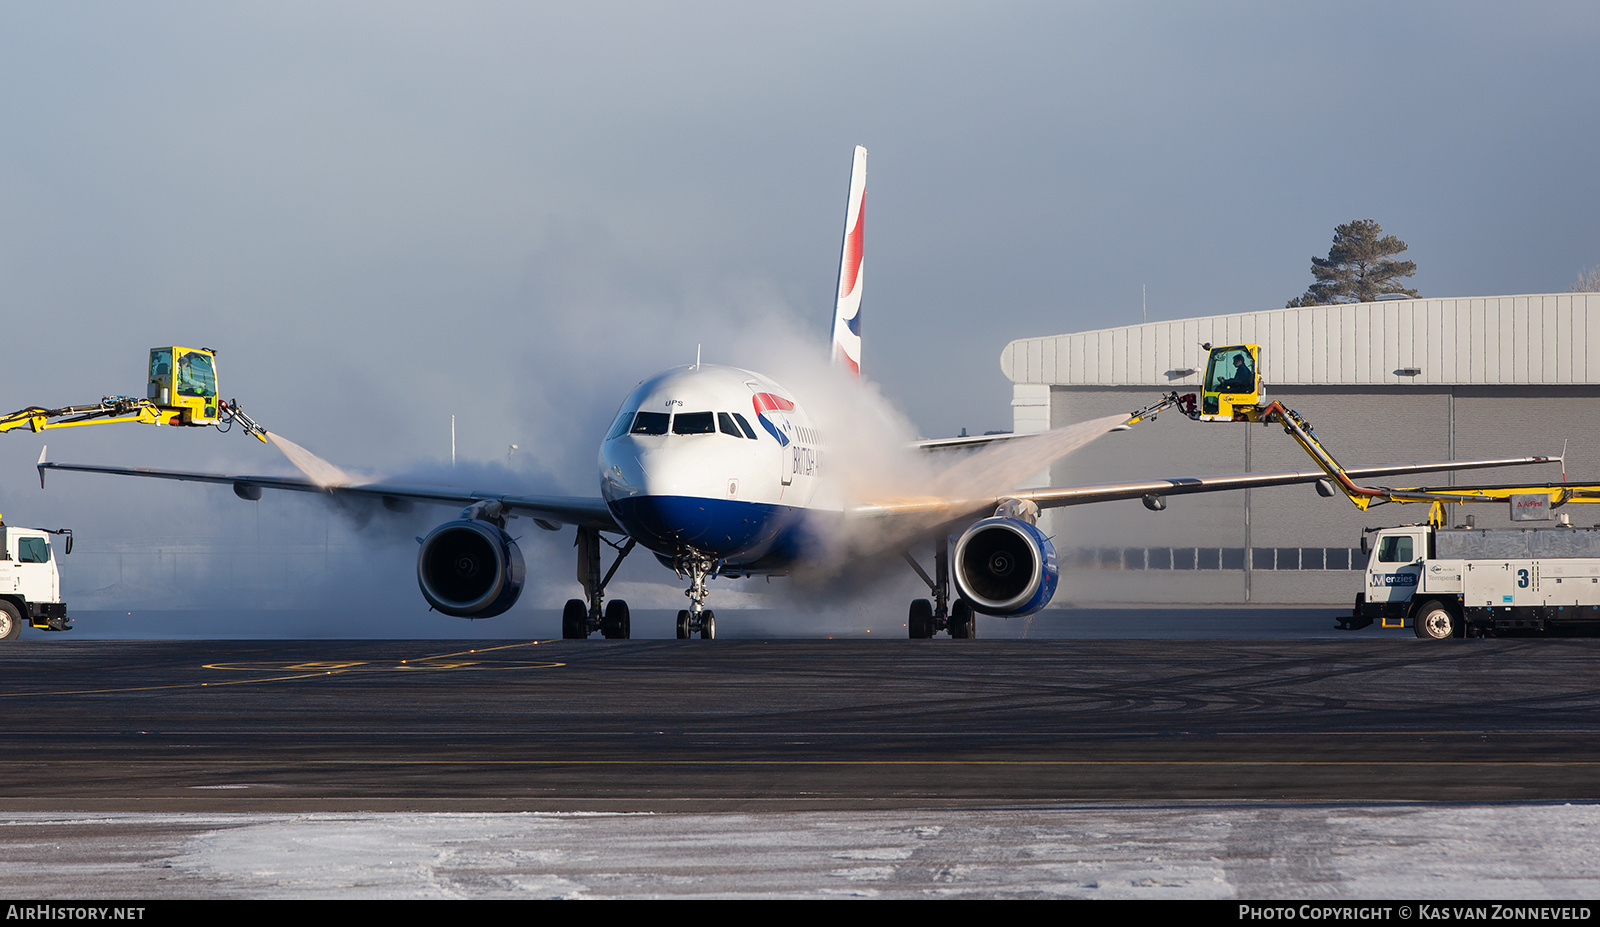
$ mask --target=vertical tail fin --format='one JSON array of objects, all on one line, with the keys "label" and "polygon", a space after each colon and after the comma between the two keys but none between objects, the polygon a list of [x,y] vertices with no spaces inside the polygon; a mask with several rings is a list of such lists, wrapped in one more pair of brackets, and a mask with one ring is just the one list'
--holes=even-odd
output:
[{"label": "vertical tail fin", "polygon": [[831,350],[833,363],[858,377],[860,373],[861,353],[860,317],[864,256],[864,205],[867,150],[857,145],[854,151],[839,272],[836,309],[832,325]]}]

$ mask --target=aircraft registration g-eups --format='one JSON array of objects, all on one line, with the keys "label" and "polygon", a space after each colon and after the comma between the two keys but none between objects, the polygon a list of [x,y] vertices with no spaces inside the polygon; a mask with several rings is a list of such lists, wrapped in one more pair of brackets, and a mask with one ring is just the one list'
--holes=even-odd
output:
[{"label": "aircraft registration g-eups", "polygon": [[[825,435],[794,392],[749,369],[696,363],[663,371],[637,385],[624,401],[599,450],[599,496],[589,497],[522,495],[381,482],[338,483],[287,477],[221,474],[45,462],[41,453],[40,471],[71,470],[231,485],[240,498],[258,500],[266,488],[375,499],[394,510],[420,502],[464,506],[459,515],[421,537],[416,570],[422,595],[436,611],[465,618],[491,618],[513,607],[524,585],[523,554],[506,528],[508,518],[526,517],[543,529],[576,528],[577,574],[585,596],[565,603],[562,637],[580,640],[599,630],[607,639],[631,636],[627,603],[604,599],[605,588],[624,558],[639,545],[688,582],[689,607],[678,613],[677,638],[715,637],[715,615],[706,607],[708,578],[786,575],[819,555],[825,537],[848,536],[855,525],[870,542],[853,549],[864,556],[904,557],[928,585],[931,597],[910,604],[909,636],[928,639],[941,629],[960,639],[976,635],[975,615],[1028,616],[1048,605],[1058,584],[1054,545],[1035,523],[1042,507],[1316,482],[1326,476],[1321,469],[1152,480],[944,496],[853,500],[829,489],[831,458],[824,458]],[[853,155],[832,333],[832,363],[846,377],[860,377],[866,149],[857,146]],[[1533,463],[1541,457],[1348,469],[1358,477]],[[991,441],[1028,440],[1022,436],[922,442],[929,453]],[[931,541],[935,551],[933,576],[924,571],[910,551]],[[602,559],[602,540],[618,552],[608,570]]]}]

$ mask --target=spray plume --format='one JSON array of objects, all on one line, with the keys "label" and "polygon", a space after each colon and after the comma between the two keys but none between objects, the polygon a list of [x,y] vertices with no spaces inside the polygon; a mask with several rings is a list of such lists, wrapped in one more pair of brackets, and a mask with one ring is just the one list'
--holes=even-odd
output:
[{"label": "spray plume", "polygon": [[319,486],[325,489],[352,483],[354,479],[347,472],[291,441],[273,432],[267,432],[267,437],[288,459],[293,465]]},{"label": "spray plume", "polygon": [[999,495],[1017,489],[1052,463],[1087,445],[1128,419],[1126,414],[1115,414],[1031,436],[1007,439],[971,453],[938,471],[933,488],[937,495],[954,498],[967,498]]},{"label": "spray plume", "polygon": [[996,500],[1036,482],[1052,463],[1108,433],[1127,418],[1123,415],[1112,415],[1033,436],[1005,439],[975,451],[933,453],[948,456],[946,460],[924,461],[919,481],[902,483],[903,491],[892,496],[859,498],[855,502],[883,506],[882,517],[867,516],[847,521],[839,537],[828,542],[830,568],[837,571],[856,563],[867,564],[895,557],[932,534],[958,527],[967,519],[992,514]]},{"label": "spray plume", "polygon": [[966,520],[992,514],[996,501],[1022,488],[1041,485],[1051,464],[1098,439],[1126,420],[1126,415],[1112,415],[1036,435],[1004,438],[973,450],[925,450],[916,446],[915,431],[872,382],[844,377],[825,363],[796,352],[767,366],[782,385],[803,400],[810,417],[825,434],[826,491],[833,496],[814,500],[813,505],[857,510],[858,516],[839,521],[836,528],[814,536],[808,558],[793,575],[804,595],[829,600],[853,599],[881,585],[882,567],[898,563],[902,553],[919,547],[942,530],[958,530]]}]

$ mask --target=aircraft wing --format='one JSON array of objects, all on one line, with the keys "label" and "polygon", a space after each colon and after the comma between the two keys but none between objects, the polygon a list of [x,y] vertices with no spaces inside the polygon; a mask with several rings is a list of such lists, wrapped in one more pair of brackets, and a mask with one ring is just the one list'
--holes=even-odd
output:
[{"label": "aircraft wing", "polygon": [[342,484],[326,487],[307,479],[295,477],[224,474],[49,462],[41,460],[37,465],[42,486],[46,470],[79,471],[158,479],[231,485],[242,498],[258,498],[260,489],[273,489],[330,495],[336,498],[364,498],[378,501],[392,509],[415,503],[467,506],[479,501],[498,501],[513,514],[527,516],[542,527],[552,530],[562,524],[621,532],[604,502],[600,497],[533,496],[435,486],[383,483],[379,482]]},{"label": "aircraft wing", "polygon": [[[853,515],[865,517],[892,517],[898,515],[946,515],[955,520],[990,510],[1006,499],[1030,501],[1044,508],[1141,498],[1147,495],[1166,496],[1312,483],[1329,478],[1321,469],[1304,470],[1142,480],[1063,487],[1018,490],[1001,495],[969,498],[926,498],[895,500],[855,505],[851,510]],[[1353,479],[1360,479],[1433,472],[1516,466],[1555,462],[1560,458],[1534,456],[1510,458],[1454,461],[1346,468],[1345,472]]]},{"label": "aircraft wing", "polygon": [[[1044,508],[1142,497],[1147,494],[1160,496],[1312,483],[1329,477],[1320,469],[1268,473],[1253,473],[1187,478],[1164,479],[1033,490],[1018,493],[1015,497],[1032,501]],[[1527,465],[1553,462],[1555,458],[1535,456],[1528,457],[1421,463],[1368,467],[1347,468],[1345,472],[1354,480],[1398,475]]]},{"label": "aircraft wing", "polygon": [[1037,437],[1035,433],[1016,433],[1006,432],[980,435],[964,435],[955,437],[931,439],[920,439],[912,443],[913,448],[924,451],[966,450],[986,447],[995,443],[1020,438]]},{"label": "aircraft wing", "polygon": [[[256,498],[262,488],[372,499],[392,508],[415,502],[464,506],[487,500],[499,501],[514,514],[527,516],[548,530],[564,524],[621,532],[602,499],[595,497],[532,496],[445,487],[374,482],[324,486],[305,478],[261,475],[241,475],[49,462],[37,463],[42,485],[46,470],[80,471],[147,478],[231,485],[242,498]],[[850,515],[864,518],[905,516],[951,522],[990,511],[1006,498],[1029,501],[1046,508],[1157,496],[1177,495],[1312,483],[1328,477],[1321,469],[1143,480],[1021,490],[969,498],[947,497],[896,499],[850,505]],[[1347,468],[1345,472],[1354,479],[1446,471],[1516,466],[1552,462],[1558,459],[1540,456]]]}]

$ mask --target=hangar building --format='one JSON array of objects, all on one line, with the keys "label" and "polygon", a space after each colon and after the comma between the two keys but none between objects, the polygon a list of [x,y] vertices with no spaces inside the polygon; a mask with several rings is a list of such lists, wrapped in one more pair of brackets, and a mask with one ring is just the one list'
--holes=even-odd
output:
[{"label": "hangar building", "polygon": [[[1201,344],[1259,343],[1266,394],[1301,413],[1344,466],[1560,453],[1565,443],[1569,481],[1600,482],[1600,292],[1486,297],[1397,300],[1220,315],[1016,340],[1002,351],[1001,368],[1014,384],[1014,430],[1034,432],[1140,408],[1170,391],[1198,392],[1206,354]],[[1042,523],[1055,537],[1064,580],[1056,604],[1141,603],[1348,605],[1360,590],[1361,528],[1426,521],[1426,506],[1389,504],[1362,513],[1343,497],[1321,498],[1309,485],[1169,498],[1166,511],[1150,512],[1137,500],[1054,510]],[[1316,466],[1279,426],[1195,422],[1172,409],[1155,420],[1100,439],[1053,465],[1049,482],[1056,485],[1148,478],[1305,469]],[[1558,464],[1407,478],[1405,485],[1559,482]],[[1510,523],[1505,504],[1482,504],[1454,510],[1484,527]],[[1565,507],[1574,524],[1600,524],[1600,506]]]}]

